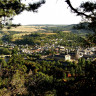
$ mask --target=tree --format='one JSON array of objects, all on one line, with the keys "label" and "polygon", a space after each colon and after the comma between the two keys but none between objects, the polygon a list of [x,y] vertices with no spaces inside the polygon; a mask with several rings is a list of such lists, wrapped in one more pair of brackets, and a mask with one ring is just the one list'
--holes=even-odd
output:
[{"label": "tree", "polygon": [[0,52],[1,56],[2,54],[6,55],[10,55],[11,53],[11,51],[6,48],[0,48]]},{"label": "tree", "polygon": [[[47,96],[45,95],[44,94],[49,91],[54,91],[52,90],[53,84],[52,86],[53,78],[52,76],[49,76],[41,72],[39,72],[35,75],[27,76],[26,80],[25,85],[27,88],[29,94],[27,95],[30,96],[35,96],[35,95],[38,96]],[[50,94],[50,96],[51,96],[51,95]],[[34,95],[33,95],[33,94],[34,94]]]},{"label": "tree", "polygon": [[71,70],[71,75],[74,76],[75,76],[75,71],[73,67],[72,66],[70,72]]},{"label": "tree", "polygon": [[87,25],[88,29],[89,29],[93,31],[94,33],[90,38],[89,36],[89,40],[88,38],[89,42],[95,43],[96,42],[96,38],[93,37],[96,37],[96,26],[95,28],[96,24],[96,2],[93,2],[89,1],[81,3],[81,4],[78,8],[74,8],[72,5],[71,1],[69,0],[64,1],[68,4],[72,11],[73,12],[77,14],[77,16],[82,16],[84,19],[85,17],[85,19],[88,23],[88,27]]},{"label": "tree", "polygon": [[37,10],[41,5],[45,3],[45,1],[43,0],[40,1],[35,3],[30,3],[27,5],[23,3],[22,4],[22,0],[0,0],[0,20],[1,18],[0,23],[0,27],[2,28],[3,27],[2,24],[4,25],[8,25],[9,22],[7,22],[7,20],[10,21],[14,19],[13,18],[14,16],[19,14],[25,10],[30,11],[37,12]]},{"label": "tree", "polygon": [[6,67],[7,65],[6,61],[4,59],[0,58],[0,67]]},{"label": "tree", "polygon": [[[84,69],[85,73],[84,76],[77,76],[79,77],[75,78],[75,82],[73,83],[74,85],[71,85],[71,92],[74,94],[70,96],[72,96],[76,95],[81,96],[81,95],[90,96],[94,95],[95,96],[96,94],[96,85],[95,87],[96,81],[96,73],[95,75],[96,71],[95,73],[96,69],[96,64],[95,66],[96,60],[92,62],[93,61],[89,62],[91,61],[84,62],[86,61],[83,59],[79,62],[82,62],[83,65],[81,66],[86,68]],[[96,44],[96,26],[95,28],[96,24],[96,2],[93,3],[93,2],[88,1],[81,4],[79,8],[75,8],[73,7],[71,2],[69,1],[71,0],[66,0],[67,3],[73,12],[77,14],[79,16],[85,17],[84,18],[87,20],[88,24],[87,22],[88,26],[87,27],[95,33],[91,35],[93,36],[90,36],[89,41],[91,41],[91,42]],[[78,70],[80,74],[82,71],[79,65],[78,68],[79,66]],[[72,90],[75,90],[75,92],[72,92]],[[72,84],[72,82],[70,83]]]},{"label": "tree", "polygon": [[7,35],[3,36],[2,40],[5,41],[11,42],[13,38],[13,36],[11,35]]},{"label": "tree", "polygon": [[12,54],[17,54],[18,52],[18,47],[16,45],[15,47],[12,51]]}]

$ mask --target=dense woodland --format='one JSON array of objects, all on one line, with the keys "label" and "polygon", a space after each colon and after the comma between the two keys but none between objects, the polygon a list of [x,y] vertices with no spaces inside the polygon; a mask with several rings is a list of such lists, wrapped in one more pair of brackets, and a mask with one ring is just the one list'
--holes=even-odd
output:
[{"label": "dense woodland", "polygon": [[20,96],[42,96],[56,96],[54,95],[61,96],[63,95],[68,96],[72,95],[70,96],[79,95],[77,96],[85,95],[87,96],[96,95],[95,92],[95,74],[94,74],[96,70],[95,71],[96,66],[95,65],[96,61],[91,62],[90,60],[85,61],[83,58],[78,61],[78,63],[74,62],[67,62],[69,61],[63,62],[68,65],[66,66],[59,61],[53,60],[52,62],[51,60],[47,61],[38,61],[38,57],[37,60],[35,55],[35,60],[33,56],[27,56],[28,60],[24,60],[22,55],[16,55],[15,52],[11,58],[10,58],[8,62],[7,63],[4,59],[0,59],[1,64],[0,69],[0,94],[4,95],[3,96],[7,95],[9,96],[13,95]]}]

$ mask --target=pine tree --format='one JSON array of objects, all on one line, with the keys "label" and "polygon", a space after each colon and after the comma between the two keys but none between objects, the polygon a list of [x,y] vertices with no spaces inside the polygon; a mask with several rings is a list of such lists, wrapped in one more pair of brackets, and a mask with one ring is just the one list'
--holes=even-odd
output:
[{"label": "pine tree", "polygon": [[33,12],[37,11],[37,10],[41,5],[45,3],[45,2],[46,1],[42,0],[38,2],[27,5],[21,2],[23,0],[0,0],[0,27],[2,28],[3,27],[2,24],[4,25],[8,25],[8,22],[6,22],[7,20],[11,21],[12,20],[14,16],[19,14],[25,10],[29,11],[33,11]]},{"label": "pine tree", "polygon": [[[68,4],[72,11],[72,12],[77,14],[77,16],[80,16],[84,18],[84,19],[87,23],[87,29],[91,30],[95,33],[93,34],[92,35],[88,37],[88,41],[92,46],[92,44],[96,44],[96,2],[93,2],[89,1],[81,3],[81,5],[77,8],[76,8],[73,6],[71,1],[69,0],[64,1]],[[86,26],[85,23],[84,25]]]}]

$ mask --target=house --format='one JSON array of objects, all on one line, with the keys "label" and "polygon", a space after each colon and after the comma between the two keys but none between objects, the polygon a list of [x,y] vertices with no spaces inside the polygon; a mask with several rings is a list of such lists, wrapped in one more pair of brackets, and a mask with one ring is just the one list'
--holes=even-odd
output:
[{"label": "house", "polygon": [[78,59],[82,57],[83,57],[83,52],[78,52],[76,55],[76,59]]},{"label": "house", "polygon": [[59,48],[60,52],[64,52],[65,51],[65,47],[61,46]]},{"label": "house", "polygon": [[33,53],[32,50],[26,49],[21,49],[22,53],[30,54]]},{"label": "house", "polygon": [[72,76],[71,73],[68,73],[68,77],[71,77]]},{"label": "house", "polygon": [[71,56],[69,55],[65,55],[65,62],[66,60],[70,61],[71,60]]},{"label": "house", "polygon": [[84,57],[83,56],[85,52],[85,51],[78,48],[76,51],[78,51],[76,53],[76,57],[75,55],[76,59],[82,58],[80,57]]},{"label": "house", "polygon": [[56,53],[58,53],[59,52],[59,48],[55,48]]},{"label": "house", "polygon": [[92,59],[96,57],[95,52],[95,47],[91,47],[91,48],[82,49],[78,48],[76,54],[76,59],[78,59],[82,57],[86,59],[92,58]]}]

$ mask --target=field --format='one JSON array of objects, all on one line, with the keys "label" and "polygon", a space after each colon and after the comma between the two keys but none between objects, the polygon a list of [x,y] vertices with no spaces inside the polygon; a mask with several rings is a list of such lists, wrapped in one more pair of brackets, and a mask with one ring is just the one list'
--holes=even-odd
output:
[{"label": "field", "polygon": [[[17,28],[13,27],[10,29],[4,28],[0,31],[3,33],[0,33],[0,36],[7,35],[13,35],[13,40],[11,41],[14,41],[18,39],[22,39],[22,36],[31,34],[32,33],[37,32],[41,31],[40,32],[45,30],[43,28],[42,30],[42,26],[18,26],[20,27],[15,27]],[[43,25],[43,27],[44,27],[44,26]]]},{"label": "field", "polygon": [[67,33],[72,32],[70,31],[61,31]]},{"label": "field", "polygon": [[[21,37],[25,35],[30,35],[32,33],[37,32],[41,34],[45,34],[46,36],[51,35],[57,34],[55,33],[50,32],[52,31],[47,31],[46,33],[46,29],[42,29],[45,27],[46,26],[18,26],[20,27],[15,27],[17,28],[13,27],[10,29],[4,28],[1,30],[2,34],[1,32],[0,36],[7,35],[12,35],[13,37],[12,41],[18,40],[19,38],[19,40],[23,38]],[[42,28],[42,27],[43,27],[43,28]]]},{"label": "field", "polygon": [[40,33],[42,34],[49,35],[53,35],[57,33]]},{"label": "field", "polygon": [[12,27],[11,29],[7,29],[5,28],[1,31],[10,31],[23,32],[35,32],[41,30],[45,30],[37,26],[20,26],[18,27],[14,28],[16,27]]},{"label": "field", "polygon": [[22,39],[22,36],[32,34],[30,33],[20,33],[18,34],[14,34],[13,36],[13,40],[11,41],[14,41],[18,39],[20,39],[18,40]]}]

